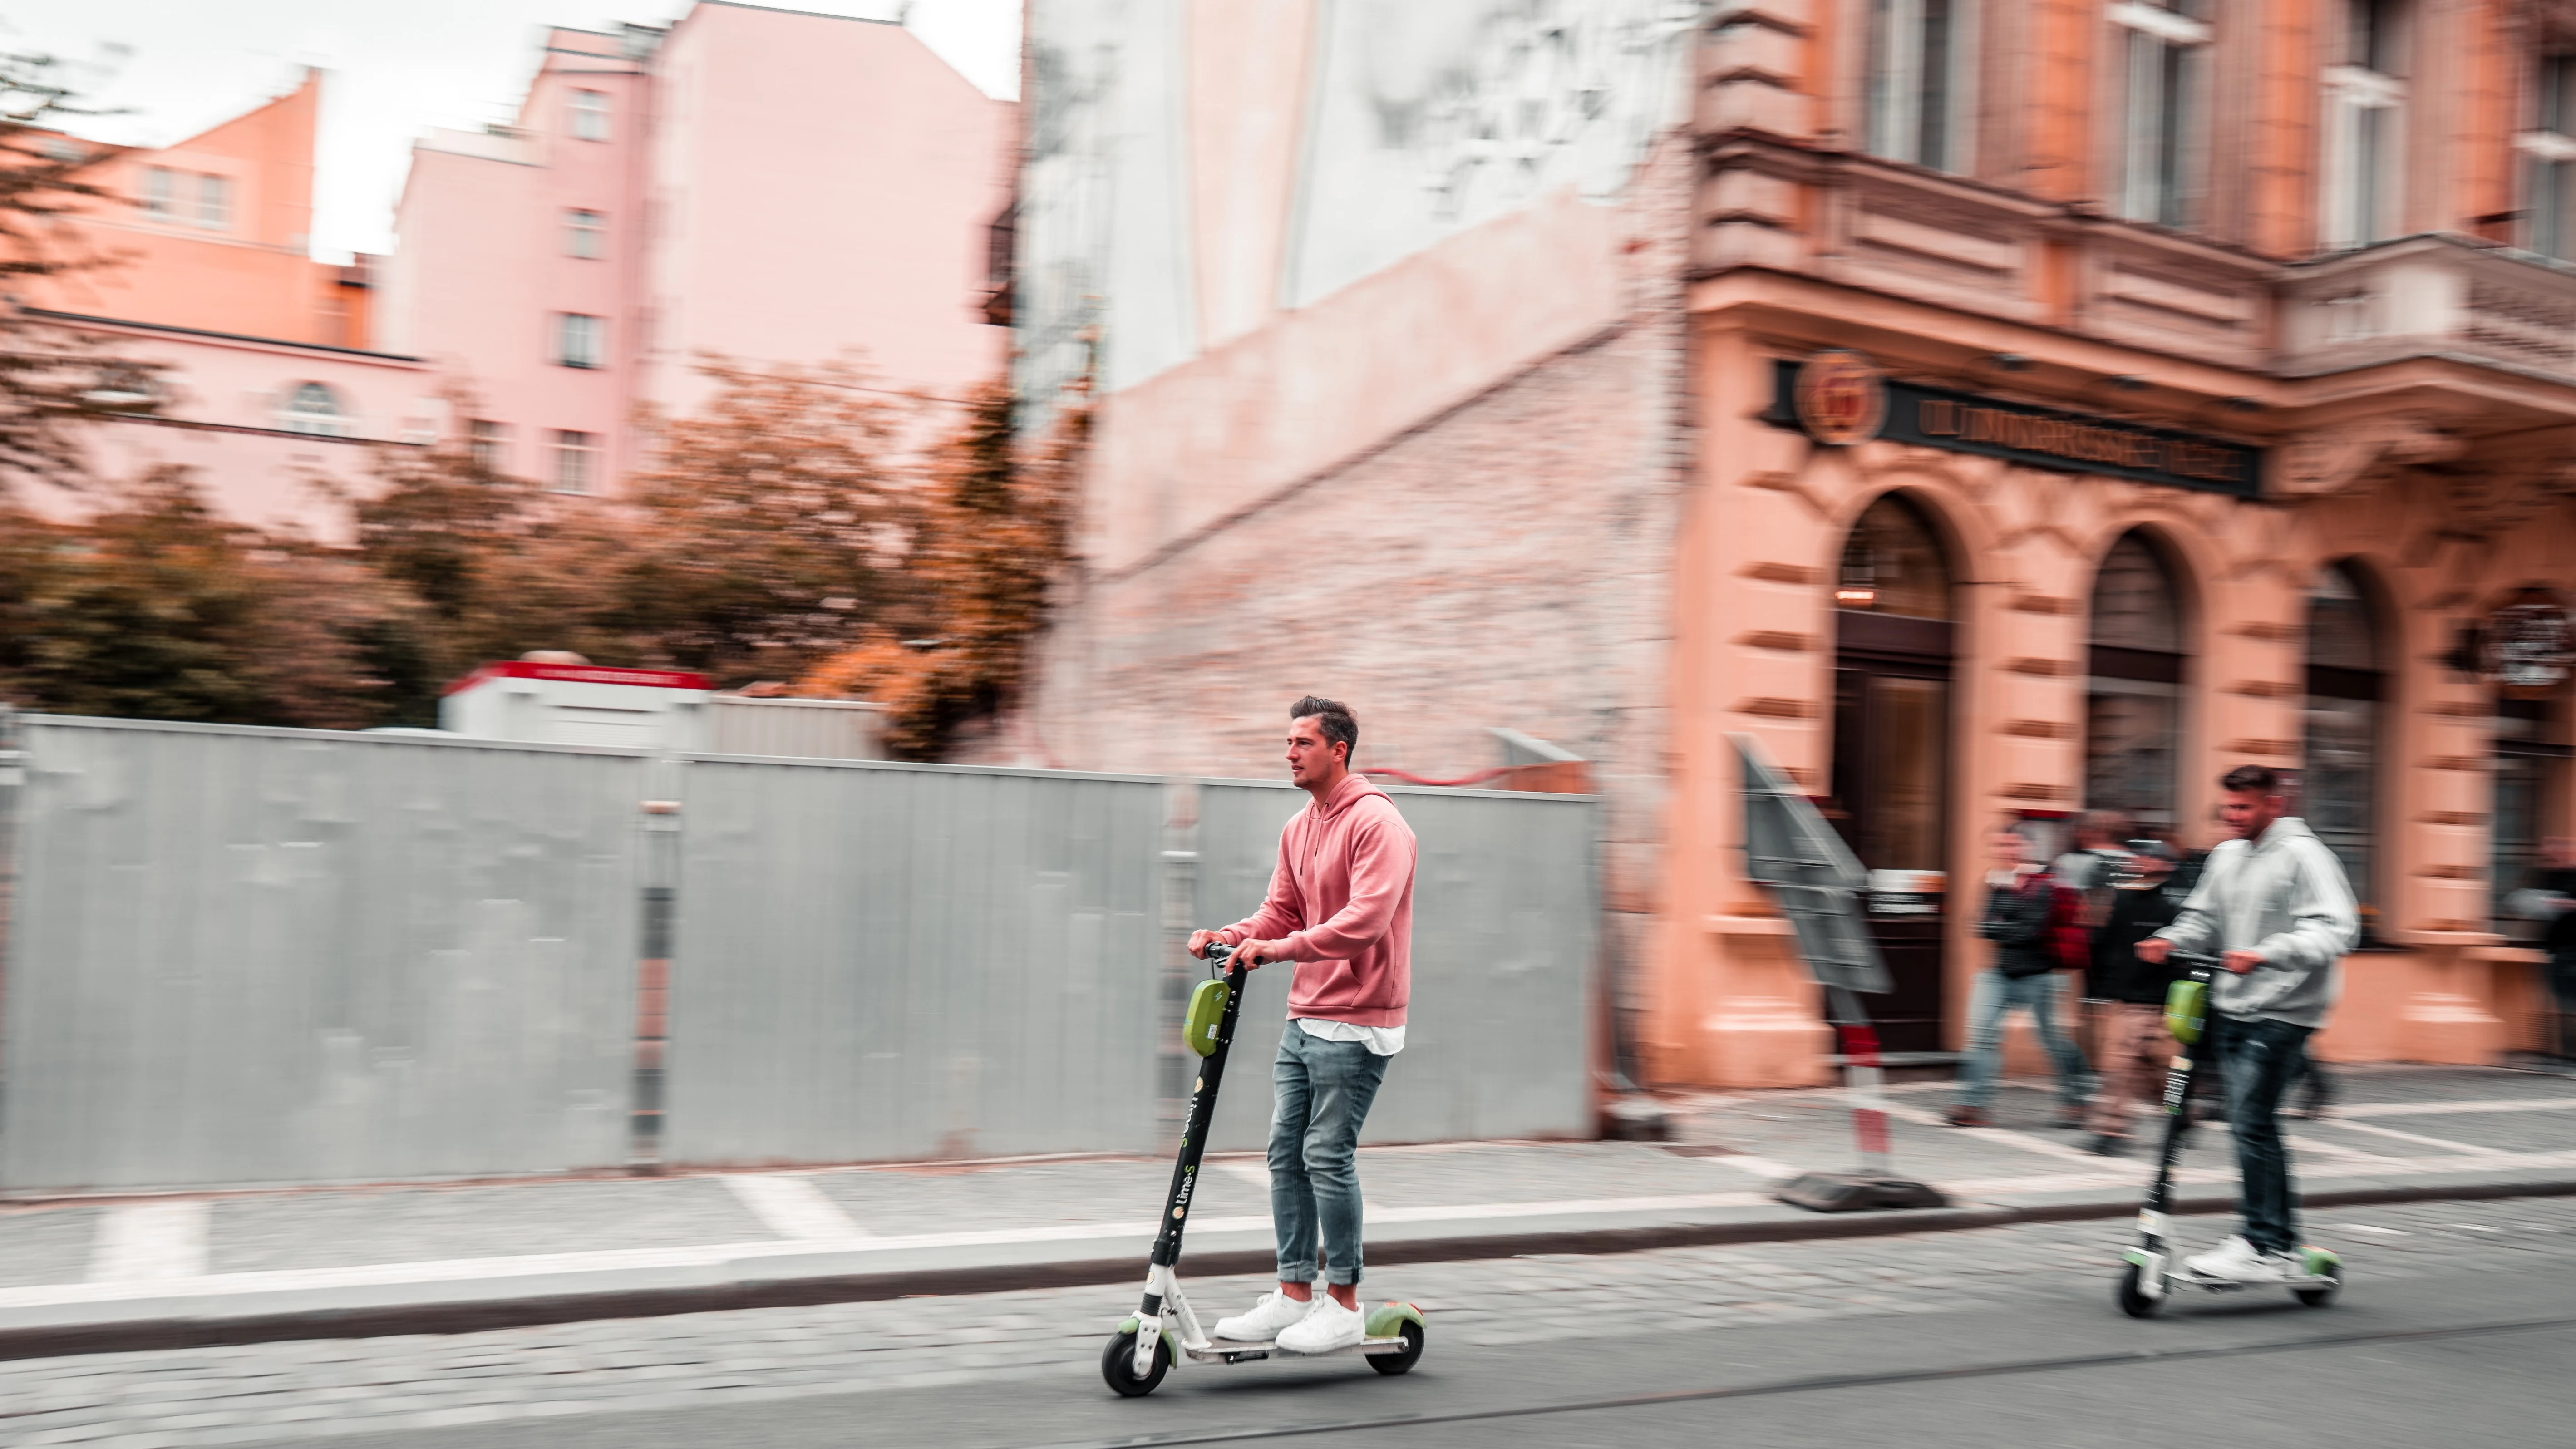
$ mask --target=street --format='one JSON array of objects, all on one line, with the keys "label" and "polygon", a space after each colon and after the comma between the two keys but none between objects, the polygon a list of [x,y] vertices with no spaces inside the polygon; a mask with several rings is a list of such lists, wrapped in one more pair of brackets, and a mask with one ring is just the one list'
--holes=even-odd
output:
[{"label": "street", "polygon": [[[2269,1446],[2323,1442],[2562,1445],[2575,1400],[2562,1373],[2576,1345],[2576,1200],[2533,1198],[2326,1209],[2307,1222],[2308,1236],[2345,1252],[2352,1282],[2337,1307],[2305,1311],[2278,1292],[2180,1299],[2154,1321],[2121,1318],[2109,1294],[2125,1221],[2036,1224],[1970,1232],[1402,1266],[1372,1276],[1373,1295],[1407,1295],[1430,1313],[1431,1347],[1413,1374],[1385,1379],[1350,1361],[1179,1366],[1151,1399],[1116,1401],[1098,1382],[1098,1347],[1133,1293],[1106,1286],[611,1321],[455,1335],[305,1341],[0,1364],[0,1443],[177,1446],[287,1442],[409,1449],[840,1445],[857,1437],[992,1449],[1081,1444],[1221,1443],[1337,1432],[1371,1442],[1549,1444],[1842,1443],[1878,1434],[1923,1444],[2129,1444],[2147,1432]],[[1258,1279],[1193,1281],[1197,1302],[1221,1314],[1258,1291]],[[2187,1219],[2190,1244],[2214,1241],[2223,1219]]]}]

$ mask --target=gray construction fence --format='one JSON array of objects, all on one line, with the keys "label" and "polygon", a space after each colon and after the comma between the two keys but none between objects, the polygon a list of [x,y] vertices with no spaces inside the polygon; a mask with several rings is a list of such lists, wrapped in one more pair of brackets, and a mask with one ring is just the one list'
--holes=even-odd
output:
[{"label": "gray construction fence", "polygon": [[[1204,968],[1181,949],[1189,928],[1248,916],[1267,885],[1279,828],[1305,798],[1285,785],[864,761],[797,760],[46,716],[0,715],[0,1192],[18,1195],[137,1189],[446,1179],[574,1172],[1157,1150],[1169,1144],[1191,1073],[1176,1030],[1181,997]],[[1410,1031],[1367,1128],[1374,1141],[1589,1135],[1597,1011],[1597,813],[1590,797],[1435,789],[1392,790],[1419,839]],[[1261,1142],[1288,971],[1254,975],[1215,1146]]]}]

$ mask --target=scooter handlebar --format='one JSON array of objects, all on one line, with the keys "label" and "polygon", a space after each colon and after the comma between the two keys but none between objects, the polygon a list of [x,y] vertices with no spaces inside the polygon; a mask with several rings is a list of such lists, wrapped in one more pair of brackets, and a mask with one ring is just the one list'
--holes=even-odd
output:
[{"label": "scooter handlebar", "polygon": [[1220,941],[1215,941],[1208,944],[1204,949],[1204,958],[1214,967],[1229,974],[1233,972],[1232,958],[1235,948]]}]

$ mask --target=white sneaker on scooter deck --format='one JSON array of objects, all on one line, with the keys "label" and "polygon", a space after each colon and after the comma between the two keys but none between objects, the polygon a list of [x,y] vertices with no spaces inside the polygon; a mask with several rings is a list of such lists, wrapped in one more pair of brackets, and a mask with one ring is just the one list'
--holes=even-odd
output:
[{"label": "white sneaker on scooter deck", "polygon": [[2241,1235],[2230,1235],[2217,1250],[2190,1258],[2185,1263],[2186,1270],[2197,1277],[2245,1284],[2285,1282],[2291,1276],[2295,1265],[2289,1256],[2262,1252]]},{"label": "white sneaker on scooter deck", "polygon": [[1218,1321],[1214,1329],[1214,1338],[1237,1343],[1270,1343],[1287,1329],[1303,1321],[1323,1295],[1311,1301],[1292,1299],[1274,1289],[1262,1297],[1250,1312]]},{"label": "white sneaker on scooter deck", "polygon": [[1357,1310],[1344,1307],[1326,1293],[1318,1292],[1312,1310],[1302,1320],[1277,1334],[1276,1346],[1285,1352],[1315,1354],[1356,1346],[1363,1341],[1366,1331],[1366,1316]]}]

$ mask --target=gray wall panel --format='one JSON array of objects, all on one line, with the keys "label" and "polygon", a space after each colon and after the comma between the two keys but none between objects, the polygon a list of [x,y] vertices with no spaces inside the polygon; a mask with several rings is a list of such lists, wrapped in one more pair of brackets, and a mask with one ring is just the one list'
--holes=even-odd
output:
[{"label": "gray wall panel", "polygon": [[[1398,788],[1389,792],[1418,839],[1407,1048],[1392,1061],[1362,1140],[1384,1142],[1591,1135],[1589,1062],[1598,912],[1593,854],[1597,807],[1588,797]],[[1198,924],[1222,927],[1256,911],[1271,875],[1280,828],[1306,801],[1292,786],[1208,781],[1199,786]],[[1254,973],[1210,1144],[1219,1149],[1259,1148],[1267,1141],[1270,1066],[1285,1019],[1288,973],[1273,965]]]},{"label": "gray wall panel", "polygon": [[809,1163],[1087,1150],[1151,1150],[1155,1144],[1159,864],[1165,787],[1152,780],[945,767],[699,759],[688,765],[670,1031],[668,1160],[691,1164]]},{"label": "gray wall panel", "polygon": [[0,1184],[14,1190],[316,1182],[613,1167],[625,1158],[632,1075],[637,908],[631,839],[642,760],[632,754],[478,746],[358,735],[34,717],[28,721],[19,902],[8,962],[7,1093],[0,1101]]}]

